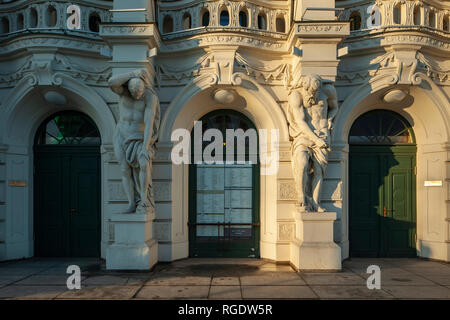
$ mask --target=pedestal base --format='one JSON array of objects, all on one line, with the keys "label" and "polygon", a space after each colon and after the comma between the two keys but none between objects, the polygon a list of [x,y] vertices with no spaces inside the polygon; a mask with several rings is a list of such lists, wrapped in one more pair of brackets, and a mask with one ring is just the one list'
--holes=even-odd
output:
[{"label": "pedestal base", "polygon": [[112,227],[111,241],[106,250],[106,268],[109,270],[149,270],[158,262],[158,244],[152,237],[154,214],[153,210],[144,214],[140,213],[126,214],[112,214],[110,220]]},{"label": "pedestal base", "polygon": [[332,271],[341,270],[341,248],[333,241],[333,225],[336,218],[336,213],[332,212],[304,212],[297,210],[295,214],[296,226],[296,238],[291,245],[291,264],[296,270],[307,271]]}]

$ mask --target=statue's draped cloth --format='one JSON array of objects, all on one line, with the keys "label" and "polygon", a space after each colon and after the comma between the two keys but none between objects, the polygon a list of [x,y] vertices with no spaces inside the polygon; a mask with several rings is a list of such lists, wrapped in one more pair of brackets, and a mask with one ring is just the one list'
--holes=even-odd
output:
[{"label": "statue's draped cloth", "polygon": [[[132,168],[132,179],[136,190],[135,195],[135,201],[139,201],[139,196],[141,192],[141,187],[139,175],[140,173],[140,167],[139,158],[142,153],[144,146],[144,133],[137,133],[124,137],[119,128],[117,127],[115,131],[115,138],[119,145],[125,155],[127,164]],[[156,112],[152,135],[149,145],[150,145],[150,150],[148,150],[149,158],[151,159],[145,159],[151,164],[151,160],[156,152],[155,143],[158,137],[160,122],[160,108],[158,99],[154,99],[153,106],[155,108]],[[153,184],[150,180],[149,191],[147,197],[153,208],[154,208]]]}]

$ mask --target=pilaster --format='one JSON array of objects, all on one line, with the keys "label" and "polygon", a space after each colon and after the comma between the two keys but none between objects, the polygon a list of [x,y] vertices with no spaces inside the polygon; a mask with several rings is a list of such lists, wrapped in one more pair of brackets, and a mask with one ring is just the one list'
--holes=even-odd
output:
[{"label": "pilaster", "polygon": [[[113,22],[102,24],[99,32],[111,49],[111,63],[113,76],[138,69],[146,69],[150,76],[150,86],[154,86],[155,69],[152,58],[157,55],[161,41],[154,17],[154,1],[148,0],[132,0],[126,1],[114,0]],[[155,215],[154,208],[145,212],[138,212],[130,214],[111,212],[106,212],[110,226],[110,241],[106,251],[106,261],[107,269],[124,270],[130,269],[143,270],[151,269],[158,262],[158,243],[154,238],[153,231]]]}]

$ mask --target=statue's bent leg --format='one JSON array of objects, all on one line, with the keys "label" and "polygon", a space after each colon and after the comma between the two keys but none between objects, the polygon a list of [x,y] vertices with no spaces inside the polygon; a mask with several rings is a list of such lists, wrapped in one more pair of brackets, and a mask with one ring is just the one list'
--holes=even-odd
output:
[{"label": "statue's bent leg", "polygon": [[147,208],[152,206],[151,196],[149,192],[151,182],[151,178],[152,164],[150,159],[149,161],[146,157],[140,156],[139,158],[140,170],[139,175],[140,189],[141,207]]},{"label": "statue's bent leg", "polygon": [[325,212],[325,208],[324,210],[320,205],[320,200],[323,183],[324,175],[326,167],[326,165],[324,164],[320,164],[317,160],[313,158],[313,171],[312,186],[312,190],[313,196],[312,194],[313,207],[315,211],[320,212]]},{"label": "statue's bent leg", "polygon": [[129,203],[129,205],[125,212],[126,213],[131,213],[135,212],[136,208],[135,198],[134,187],[134,183],[132,177],[132,170],[130,166],[125,162],[126,163],[121,163],[122,179],[123,187]]},{"label": "statue's bent leg", "polygon": [[127,164],[125,152],[122,147],[122,140],[120,134],[120,132],[117,127],[115,134],[113,138],[114,148],[115,155],[120,164],[121,171],[122,175],[122,182],[127,199],[129,204],[127,209],[126,209],[125,213],[130,213],[135,212],[136,207],[135,198],[134,185],[132,177],[132,170],[128,163]]},{"label": "statue's bent leg", "polygon": [[309,156],[307,151],[299,150],[294,151],[294,157],[292,160],[292,165],[293,173],[295,178],[296,188],[298,195],[298,204],[300,207],[304,207],[308,210],[309,204],[307,200],[307,195],[308,175],[309,160]]}]

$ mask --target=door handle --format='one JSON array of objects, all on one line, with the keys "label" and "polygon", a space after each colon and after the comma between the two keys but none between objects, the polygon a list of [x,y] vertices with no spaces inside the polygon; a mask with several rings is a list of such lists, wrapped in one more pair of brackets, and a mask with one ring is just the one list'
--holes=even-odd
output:
[{"label": "door handle", "polygon": [[72,208],[70,210],[70,216],[74,216],[76,213],[76,209]]},{"label": "door handle", "polygon": [[392,212],[395,210],[389,210],[385,207],[384,206],[383,213],[384,217],[388,216],[387,215],[387,212]]}]

